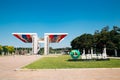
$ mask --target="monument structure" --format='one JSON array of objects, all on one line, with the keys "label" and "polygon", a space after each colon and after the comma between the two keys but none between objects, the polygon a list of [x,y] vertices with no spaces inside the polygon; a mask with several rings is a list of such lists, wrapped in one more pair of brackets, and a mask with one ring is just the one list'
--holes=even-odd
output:
[{"label": "monument structure", "polygon": [[37,33],[12,33],[15,37],[26,43],[32,43],[32,52],[33,54],[37,54],[40,49],[40,45],[38,44],[43,43],[44,43],[44,55],[50,54],[49,53],[49,44],[52,43],[58,43],[62,41],[68,34],[69,33],[44,33],[44,38],[42,38],[42,39],[38,37]]}]

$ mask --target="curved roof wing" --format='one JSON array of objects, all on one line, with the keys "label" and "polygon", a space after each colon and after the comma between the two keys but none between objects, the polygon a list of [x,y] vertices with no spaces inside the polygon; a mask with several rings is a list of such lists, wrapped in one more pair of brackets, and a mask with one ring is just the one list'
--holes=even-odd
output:
[{"label": "curved roof wing", "polygon": [[58,43],[64,39],[68,34],[69,33],[45,33],[45,35],[48,35],[49,41],[49,43]]},{"label": "curved roof wing", "polygon": [[34,35],[38,35],[35,33],[12,33],[15,37],[26,43],[32,43],[32,36]]}]

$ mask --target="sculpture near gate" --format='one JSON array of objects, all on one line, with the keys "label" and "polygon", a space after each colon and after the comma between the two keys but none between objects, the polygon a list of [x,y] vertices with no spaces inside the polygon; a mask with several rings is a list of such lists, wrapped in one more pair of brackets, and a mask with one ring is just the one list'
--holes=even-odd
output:
[{"label": "sculpture near gate", "polygon": [[80,53],[79,50],[72,50],[70,53],[71,57],[74,59],[78,59],[80,57]]}]

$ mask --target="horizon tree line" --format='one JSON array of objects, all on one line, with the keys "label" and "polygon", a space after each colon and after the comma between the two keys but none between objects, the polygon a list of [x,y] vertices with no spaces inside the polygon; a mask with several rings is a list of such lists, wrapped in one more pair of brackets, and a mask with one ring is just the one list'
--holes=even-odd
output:
[{"label": "horizon tree line", "polygon": [[4,46],[0,45],[0,55],[10,55],[15,54],[20,55],[18,54],[23,55],[27,53],[31,53],[29,52],[32,51],[32,48],[31,48],[17,47],[17,48],[13,46]]}]

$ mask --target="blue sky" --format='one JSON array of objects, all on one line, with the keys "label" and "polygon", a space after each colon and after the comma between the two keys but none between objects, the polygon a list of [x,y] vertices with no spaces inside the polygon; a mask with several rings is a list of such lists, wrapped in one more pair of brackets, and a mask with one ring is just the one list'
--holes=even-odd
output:
[{"label": "blue sky", "polygon": [[120,27],[120,0],[0,0],[0,45],[11,45],[17,47],[31,47],[31,44],[26,44],[15,38],[11,33],[16,32],[29,32],[29,33],[33,32],[38,33],[39,37],[43,37],[44,35],[44,33],[54,33],[59,32],[66,33],[70,34],[60,43],[53,44],[49,45],[52,46],[54,48],[64,47],[68,47],[70,46],[70,42],[76,37],[79,36],[84,33],[89,33],[93,34],[95,30],[100,30],[104,27],[108,25],[111,29],[115,25]]}]

